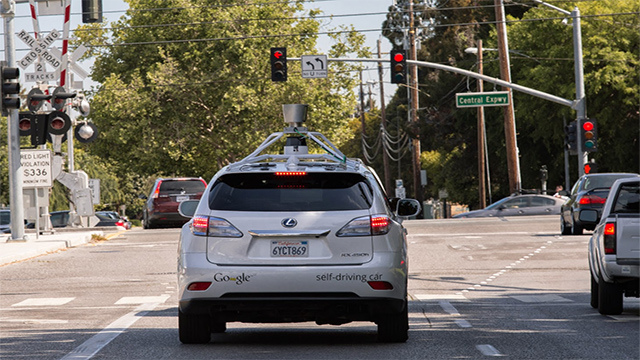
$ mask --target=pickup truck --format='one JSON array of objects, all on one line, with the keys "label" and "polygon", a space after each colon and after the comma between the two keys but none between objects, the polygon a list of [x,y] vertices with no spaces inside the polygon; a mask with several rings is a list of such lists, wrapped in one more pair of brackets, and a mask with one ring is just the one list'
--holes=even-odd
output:
[{"label": "pickup truck", "polygon": [[640,297],[639,287],[640,275],[640,178],[626,178],[614,181],[604,206],[601,218],[598,222],[597,210],[582,210],[580,216],[580,220],[586,223],[597,223],[589,242],[589,263],[591,275],[591,306],[598,309],[601,314],[608,315],[616,315],[623,312],[623,297]]}]

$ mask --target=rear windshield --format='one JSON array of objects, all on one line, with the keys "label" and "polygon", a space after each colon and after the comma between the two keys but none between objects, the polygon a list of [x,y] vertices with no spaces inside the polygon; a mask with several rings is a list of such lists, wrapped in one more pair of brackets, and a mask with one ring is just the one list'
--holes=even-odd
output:
[{"label": "rear windshield", "polygon": [[203,181],[199,180],[163,180],[160,185],[159,193],[160,195],[179,194],[190,194],[201,193],[205,190],[205,185]]},{"label": "rear windshield", "polygon": [[584,190],[588,190],[598,188],[610,188],[615,181],[619,179],[629,177],[629,175],[620,174],[618,175],[601,175],[589,177],[586,178],[583,188]]},{"label": "rear windshield", "polygon": [[308,173],[304,175],[293,176],[289,175],[276,175],[272,173],[232,174],[223,176],[214,184],[209,197],[209,205],[212,210],[253,211],[327,211],[368,209],[371,205],[372,192],[364,177],[358,174],[330,173]]},{"label": "rear windshield", "polygon": [[640,213],[640,181],[635,183],[629,183],[621,186],[619,193],[614,206],[613,213]]}]

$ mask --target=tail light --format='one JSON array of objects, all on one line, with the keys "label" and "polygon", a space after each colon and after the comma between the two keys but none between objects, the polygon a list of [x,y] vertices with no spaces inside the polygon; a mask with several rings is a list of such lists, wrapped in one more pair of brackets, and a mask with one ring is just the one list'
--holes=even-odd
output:
[{"label": "tail light", "polygon": [[152,195],[152,198],[158,198],[160,190],[161,184],[162,184],[162,180],[160,180],[157,185]]},{"label": "tail light", "polygon": [[335,234],[340,237],[360,236],[375,235],[383,235],[389,232],[390,219],[385,215],[377,215],[373,216],[368,216],[357,218],[351,221]]},{"label": "tail light", "polygon": [[616,223],[611,223],[609,222],[605,224],[604,233],[604,248],[605,254],[616,254]]},{"label": "tail light", "polygon": [[116,224],[115,222],[116,226],[125,227],[124,222],[121,220],[117,221]]},{"label": "tail light", "polygon": [[194,235],[202,236],[223,237],[242,237],[243,235],[239,230],[230,223],[224,219],[220,218],[198,215],[193,217],[191,225],[191,230]]},{"label": "tail light", "polygon": [[582,197],[581,197],[579,201],[579,204],[583,205],[587,205],[604,204],[606,201],[606,197],[603,198],[603,197],[595,195],[586,195]]}]

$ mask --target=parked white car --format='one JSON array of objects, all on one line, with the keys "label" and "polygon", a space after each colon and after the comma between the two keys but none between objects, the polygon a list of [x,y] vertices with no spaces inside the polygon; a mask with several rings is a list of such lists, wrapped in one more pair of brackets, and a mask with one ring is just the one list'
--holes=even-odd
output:
[{"label": "parked white car", "polygon": [[[612,186],[604,206],[601,219],[598,223],[589,242],[589,262],[591,274],[591,306],[598,309],[601,314],[613,315],[623,313],[623,297],[640,297],[639,287],[640,269],[640,179],[636,177],[616,180]],[[596,209],[589,210],[585,209],[580,212],[580,220],[584,222],[596,222],[599,216]]]}]

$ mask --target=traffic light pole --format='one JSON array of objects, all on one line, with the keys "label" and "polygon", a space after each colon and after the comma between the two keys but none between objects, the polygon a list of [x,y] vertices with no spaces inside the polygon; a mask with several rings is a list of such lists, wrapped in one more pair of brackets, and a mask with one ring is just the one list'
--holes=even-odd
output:
[{"label": "traffic light pole", "polygon": [[[20,139],[18,125],[19,109],[12,109],[8,111],[7,119],[9,174],[9,194],[10,208],[11,230],[11,241],[25,241],[24,234],[24,218],[23,185],[22,170],[20,160]],[[8,66],[15,67],[15,53],[14,30],[15,2],[11,0],[2,0],[1,13],[4,21],[5,43],[5,59]]]}]

